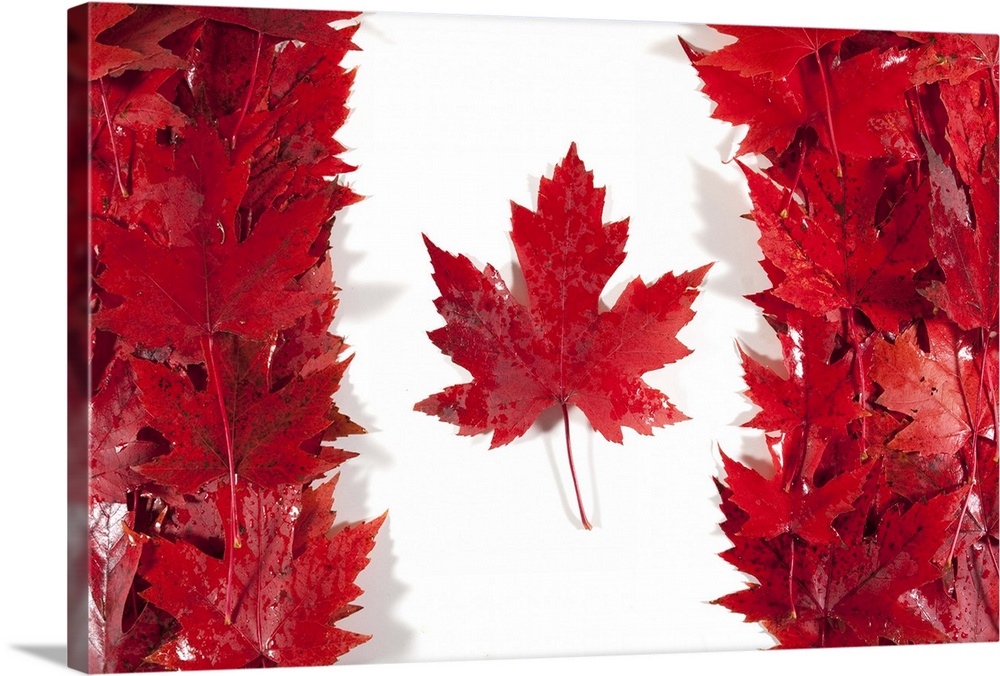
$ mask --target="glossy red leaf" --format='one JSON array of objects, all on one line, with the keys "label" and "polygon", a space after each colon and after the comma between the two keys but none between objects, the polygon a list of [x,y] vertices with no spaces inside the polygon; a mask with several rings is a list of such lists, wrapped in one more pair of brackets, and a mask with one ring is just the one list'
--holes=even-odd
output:
[{"label": "glossy red leaf", "polygon": [[953,173],[933,150],[929,148],[928,153],[932,191],[931,218],[933,229],[932,246],[945,275],[944,282],[933,282],[923,293],[963,329],[995,329],[998,319],[998,278],[1000,231],[996,219],[996,183],[993,184],[992,217],[973,222],[969,204],[965,193],[958,184]]},{"label": "glossy red leaf", "polygon": [[925,45],[917,62],[914,82],[922,84],[939,82],[945,80],[954,84],[970,78],[985,71],[987,77],[991,77],[996,81],[996,70],[998,62],[998,35],[985,34],[928,33],[900,33]]},{"label": "glossy red leaf", "polygon": [[107,75],[109,71],[125,63],[139,59],[143,56],[136,51],[112,44],[107,44],[97,40],[101,33],[122,20],[134,12],[135,8],[125,4],[113,3],[97,3],[91,7],[88,24],[90,53],[89,70],[89,79],[94,80]]},{"label": "glossy red leaf", "polygon": [[97,40],[91,35],[91,44],[112,46],[112,49],[105,48],[92,55],[90,74],[92,80],[107,75],[117,76],[128,70],[149,71],[162,68],[179,69],[185,67],[186,61],[163,44],[171,35],[197,21],[198,17],[193,8],[173,5],[137,5],[129,8],[133,11],[126,12],[115,9],[113,3],[95,3],[91,5],[101,17],[102,24],[98,29]]},{"label": "glossy red leaf", "polygon": [[828,340],[821,320],[807,320],[783,338],[788,342],[786,365],[789,375],[785,378],[741,352],[748,398],[762,409],[744,425],[781,436],[786,467],[784,487],[788,488],[794,480],[801,479],[811,486],[829,441],[849,423],[866,414],[854,399],[854,387],[851,376],[851,361],[846,359],[830,364],[830,349],[822,344]]},{"label": "glossy red leaf", "polygon": [[[916,326],[899,336],[893,344],[879,340],[874,349],[871,376],[884,390],[877,400],[878,404],[912,418],[912,422],[897,434],[890,444],[890,448],[929,454],[956,454],[977,435],[989,438],[995,434],[994,421],[986,401],[987,391],[981,375],[983,371],[982,357],[976,358],[973,346],[946,321],[928,321],[926,327],[930,352],[925,352],[918,343]],[[989,358],[988,368],[996,371],[996,351]]]},{"label": "glossy red leaf", "polygon": [[669,273],[649,285],[636,278],[626,288],[610,311],[599,312],[599,295],[624,258],[627,221],[601,225],[605,189],[593,186],[593,176],[578,158],[574,144],[551,178],[541,180],[537,212],[512,204],[513,240],[528,288],[529,302],[525,307],[514,298],[492,265],[479,272],[465,256],[448,254],[425,237],[441,296],[435,303],[447,325],[428,334],[436,345],[473,376],[472,382],[453,386],[418,403],[416,409],[459,426],[462,435],[493,430],[492,447],[503,446],[524,433],[542,411],[559,404],[575,404],[585,413],[593,428],[611,441],[621,443],[623,426],[650,435],[652,428],[685,419],[664,394],[643,383],[641,375],[675,361],[690,353],[675,335],[694,316],[690,307],[708,266],[676,276]]},{"label": "glossy red leaf", "polygon": [[884,169],[866,161],[845,161],[839,178],[836,159],[819,149],[810,151],[804,163],[802,183],[808,197],[807,206],[789,198],[787,191],[758,173],[744,167],[754,207],[753,216],[761,231],[760,246],[766,258],[786,274],[772,294],[818,317],[834,309],[862,310],[877,328],[895,332],[923,309],[916,275],[933,256],[928,241],[926,192],[913,191],[896,200],[884,211],[880,208],[887,181]]},{"label": "glossy red leaf", "polygon": [[801,128],[809,124],[810,117],[803,94],[800,74],[795,70],[785,78],[777,81],[765,76],[744,77],[736,71],[704,64],[707,53],[697,49],[682,39],[681,44],[704,83],[702,90],[717,104],[710,116],[734,125],[747,125],[747,133],[740,143],[740,154],[763,153],[773,150],[780,153],[790,146]]},{"label": "glossy red leaf", "polygon": [[998,582],[1000,575],[997,564],[997,550],[995,540],[980,542],[961,552],[956,562],[955,575],[955,596],[956,602],[951,608],[953,613],[950,622],[954,633],[964,640],[987,642],[1000,640],[998,629],[998,617],[1000,617],[1000,588]]},{"label": "glossy red leaf", "polygon": [[[362,593],[353,580],[364,567],[384,517],[314,539],[300,555],[294,556],[293,545],[302,496],[299,488],[260,489],[241,488],[236,492],[243,545],[234,552],[236,601],[231,624],[225,622],[226,565],[185,542],[155,541],[155,555],[146,575],[152,586],[142,593],[145,599],[170,612],[182,624],[179,633],[149,656],[149,661],[171,669],[240,668],[250,666],[302,666],[328,664],[369,638],[334,627],[334,623],[353,608],[350,604]],[[217,492],[220,514],[229,514],[228,491]]]},{"label": "glossy red leaf", "polygon": [[220,381],[227,409],[228,427],[223,424],[213,383],[204,391],[197,391],[186,374],[152,363],[136,362],[135,367],[143,404],[149,413],[151,422],[173,445],[170,453],[140,467],[139,471],[160,483],[170,485],[185,493],[195,493],[205,484],[226,474],[229,467],[225,430],[231,430],[236,475],[261,487],[275,487],[282,484],[305,484],[321,477],[341,460],[334,450],[319,456],[305,452],[300,446],[329,426],[329,394],[335,390],[343,371],[334,365],[305,377],[296,377],[276,391],[268,391],[268,344],[246,343],[231,338],[221,342],[222,348],[217,358]]},{"label": "glossy red leaf", "polygon": [[774,540],[737,539],[734,547],[723,554],[723,558],[756,578],[746,589],[723,597],[716,602],[744,615],[747,621],[761,622],[780,642],[782,648],[875,645],[886,639],[895,642],[943,640],[944,636],[930,621],[908,606],[905,597],[908,591],[941,577],[941,570],[932,561],[940,544],[940,534],[954,518],[960,502],[958,494],[945,494],[903,512],[893,511],[884,516],[876,533],[854,547],[802,545],[786,535]]},{"label": "glossy red leaf", "polygon": [[119,306],[103,308],[95,317],[96,325],[115,332],[130,343],[151,348],[173,345],[182,358],[203,360],[200,338],[219,332],[230,332],[261,341],[275,330],[289,326],[325,299],[296,289],[292,280],[317,262],[310,250],[320,226],[329,216],[327,196],[321,194],[293,203],[284,212],[270,211],[261,216],[250,236],[240,243],[233,232],[216,226],[205,213],[194,222],[203,224],[200,230],[188,235],[195,241],[174,246],[162,246],[141,229],[125,230],[109,224],[102,229],[107,269],[97,279],[105,290],[125,299]]},{"label": "glossy red leaf", "polygon": [[[892,49],[881,52],[874,50],[845,59],[800,59],[798,67],[774,80],[766,74],[767,69],[786,67],[787,59],[773,58],[773,63],[752,61],[745,68],[756,75],[743,76],[733,59],[725,59],[727,68],[706,63],[709,56],[681,41],[705,85],[703,90],[719,104],[711,116],[735,124],[748,124],[750,128],[740,147],[740,153],[782,154],[789,147],[799,130],[810,128],[825,149],[856,157],[876,157],[894,153],[901,146],[912,146],[915,134],[911,123],[899,115],[906,92],[912,88],[913,65],[908,54]],[[751,34],[740,48],[730,44],[726,49],[748,53],[768,51],[768,43],[761,39],[762,35]],[[800,48],[791,52],[792,57],[802,52]]]},{"label": "glossy red leaf", "polygon": [[833,42],[838,42],[857,33],[857,30],[826,29],[786,27],[746,26],[712,25],[719,32],[736,37],[737,41],[708,55],[702,60],[701,65],[721,67],[727,70],[735,70],[745,77],[767,74],[774,80],[786,77],[802,58],[818,54],[820,49]]},{"label": "glossy red leaf", "polygon": [[757,471],[722,455],[726,483],[732,491],[732,502],[748,515],[735,535],[750,538],[774,538],[784,533],[792,533],[813,544],[829,544],[840,541],[832,523],[840,515],[851,510],[860,494],[870,467],[864,467],[840,475],[823,485],[805,490],[788,490],[795,477],[788,476],[779,455],[771,448],[771,458],[774,474],[768,479]]},{"label": "glossy red leaf", "polygon": [[143,550],[148,537],[134,531],[130,523],[133,516],[125,504],[95,501],[91,503],[89,535],[90,540],[89,581],[89,640],[88,663],[91,673],[115,673],[135,670],[159,642],[164,631],[152,608],[144,607],[130,625],[126,626],[125,618],[133,586]]},{"label": "glossy red leaf", "polygon": [[91,401],[89,461],[90,465],[90,492],[94,498],[111,503],[124,502],[127,493],[141,486],[147,480],[135,471],[133,467],[148,462],[162,450],[152,443],[138,440],[137,435],[148,422],[146,412],[139,399],[139,392],[135,385],[133,371],[127,360],[117,358],[109,367],[103,380],[101,388]]}]

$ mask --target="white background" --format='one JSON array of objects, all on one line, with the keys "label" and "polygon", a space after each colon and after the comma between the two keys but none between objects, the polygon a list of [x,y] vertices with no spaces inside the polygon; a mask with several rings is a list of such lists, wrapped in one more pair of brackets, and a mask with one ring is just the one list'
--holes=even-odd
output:
[{"label": "white background", "polygon": [[[371,642],[351,653],[344,661],[457,659],[755,648],[774,644],[760,630],[708,601],[741,587],[743,578],[715,554],[728,546],[717,527],[715,443],[738,453],[741,433],[729,425],[747,410],[733,337],[759,332],[757,313],[741,296],[764,288],[754,229],[738,216],[750,210],[735,165],[722,165],[719,148],[729,151],[730,129],[709,118],[710,106],[675,36],[678,30],[697,43],[719,41],[712,31],[659,23],[371,14],[361,24],[352,116],[338,137],[353,150],[345,158],[359,167],[351,182],[367,199],[346,211],[334,237],[334,267],[342,301],[334,328],[357,350],[341,405],[371,429],[370,435],[345,442],[362,456],[345,465],[337,495],[349,519],[389,510],[389,519],[373,553],[375,567],[360,578],[369,612],[359,613],[343,626],[380,628]],[[598,185],[607,185],[606,221],[631,217],[626,261],[609,283],[603,299],[609,307],[632,276],[653,280],[665,271],[690,269],[714,261],[693,321],[680,335],[695,354],[647,378],[693,419],[644,437],[627,430],[624,447],[608,443],[579,414],[571,416],[581,490],[595,529],[588,533],[579,525],[557,407],[549,410],[527,435],[505,447],[489,451],[489,435],[458,437],[454,427],[412,410],[415,401],[467,378],[424,335],[442,324],[431,302],[437,295],[421,231],[442,247],[494,264],[522,297],[524,285],[513,274],[509,200],[534,208],[539,177],[562,159],[573,140]]]},{"label": "white background", "polygon": [[[713,529],[717,517],[710,478],[718,470],[713,445],[754,452],[754,436],[731,426],[747,417],[731,340],[737,336],[766,353],[770,342],[739,296],[760,286],[750,225],[737,219],[747,204],[733,167],[721,165],[732,133],[707,117],[710,109],[671,37],[677,26],[473,20],[376,15],[367,20],[351,119],[340,138],[353,149],[347,159],[361,165],[351,181],[369,199],[345,212],[336,234],[335,274],[344,291],[336,327],[358,351],[340,402],[371,434],[349,442],[362,456],[346,464],[338,495],[341,516],[354,520],[391,510],[369,568],[360,579],[365,609],[349,620],[352,628],[376,635],[344,662],[614,654],[713,649],[715,653],[363,667],[357,673],[506,673],[510,668],[626,669],[633,673],[733,669],[758,673],[786,671],[817,662],[835,670],[892,664],[916,673],[936,673],[972,658],[997,659],[997,645],[785,653],[723,653],[719,649],[768,645],[766,636],[706,601],[739,586],[741,578],[713,555],[726,545]],[[456,437],[452,427],[411,411],[414,401],[464,378],[422,335],[441,324],[430,302],[436,294],[418,234],[426,231],[441,247],[493,264],[510,280],[509,199],[533,207],[537,182],[574,142],[599,184],[608,186],[605,220],[631,217],[630,255],[608,289],[611,302],[627,279],[719,261],[707,278],[698,316],[681,336],[696,354],[648,378],[694,419],[644,439],[627,431],[625,447],[611,446],[575,419],[574,436],[583,493],[596,527],[590,534],[577,528],[557,418],[550,418],[509,447],[487,452],[487,438]],[[8,442],[2,509],[4,626],[0,662],[20,673],[51,673],[65,656],[65,477],[51,475],[63,460],[64,316],[62,157],[65,4],[32,3],[8,11],[4,28],[7,234],[5,340]],[[478,2],[475,13],[879,28],[998,31],[996,18],[955,12],[938,16],[848,2],[806,9],[790,3],[746,4],[707,1],[675,9],[650,9],[645,2],[559,3]],[[460,2],[421,2],[426,12],[470,12]],[[352,9],[409,10],[405,2],[353,3]],[[697,44],[706,44],[708,32],[683,27]],[[517,43],[499,43],[501,29],[517,30]],[[300,7],[330,7],[329,3],[302,1]]]}]

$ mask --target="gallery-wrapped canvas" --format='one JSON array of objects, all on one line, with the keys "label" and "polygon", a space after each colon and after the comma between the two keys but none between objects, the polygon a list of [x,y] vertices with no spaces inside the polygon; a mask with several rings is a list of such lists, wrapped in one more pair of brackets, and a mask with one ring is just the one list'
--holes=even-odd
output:
[{"label": "gallery-wrapped canvas", "polygon": [[998,641],[998,37],[992,34],[495,18],[348,11],[93,3],[69,11],[69,663],[88,672],[227,669],[439,660]]}]

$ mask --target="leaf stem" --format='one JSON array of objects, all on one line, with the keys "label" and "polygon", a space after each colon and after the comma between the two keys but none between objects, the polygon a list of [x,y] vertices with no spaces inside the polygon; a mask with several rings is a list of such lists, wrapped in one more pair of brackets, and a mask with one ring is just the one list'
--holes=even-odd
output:
[{"label": "leaf stem", "polygon": [[826,67],[820,56],[818,47],[814,52],[820,75],[823,89],[828,127],[832,149],[837,161],[837,178],[843,176],[843,171],[836,140],[834,128],[832,120],[832,106],[830,89],[826,72]]},{"label": "leaf stem", "polygon": [[257,606],[255,615],[257,643],[261,653],[264,653],[266,648],[263,634],[262,621],[263,608],[262,605],[263,569],[263,559],[259,534],[264,518],[262,500],[260,495],[257,495],[257,517],[255,528],[257,530],[256,547],[258,551],[257,562],[257,582],[256,586],[257,590]]},{"label": "leaf stem", "polygon": [[793,620],[798,618],[794,600],[794,586],[795,560],[795,538],[794,534],[791,538],[790,553],[790,562],[788,582],[788,586],[789,602],[791,610],[791,617]]},{"label": "leaf stem", "polygon": [[237,530],[236,475],[232,437],[221,382],[214,358],[213,334],[202,335],[203,350],[205,354],[209,380],[215,390],[224,432],[227,455],[230,501],[230,513],[226,531],[227,545],[225,551],[227,562],[227,578],[225,598],[225,625],[232,624],[232,592],[235,563],[235,549],[242,546]]},{"label": "leaf stem", "polygon": [[796,172],[786,200],[782,210],[780,214],[781,218],[787,218],[788,214],[793,198],[794,192],[800,181],[806,155],[807,147],[801,138],[799,143],[800,149]]},{"label": "leaf stem", "polygon": [[115,140],[114,127],[111,116],[107,99],[105,82],[103,76],[99,80],[102,105],[106,119],[115,167],[115,175],[118,186],[123,197],[128,198],[129,194],[122,181],[120,164],[117,147]]},{"label": "leaf stem", "polygon": [[564,424],[566,444],[569,466],[572,478],[582,524],[586,530],[592,530],[592,526],[586,516],[582,501],[573,459],[571,447],[568,408],[566,402],[561,402],[561,406]]},{"label": "leaf stem", "polygon": [[250,79],[247,88],[247,92],[242,110],[233,131],[231,139],[231,147],[235,148],[238,133],[249,107],[255,84],[262,46],[263,36],[263,32],[257,31],[256,49],[254,61]]},{"label": "leaf stem", "polygon": [[[867,392],[865,385],[862,342],[858,335],[857,325],[854,316],[854,307],[847,309],[847,318],[849,338],[854,350],[854,370],[859,399],[859,403],[864,411],[868,411]],[[860,419],[861,429],[861,446],[860,453],[862,461],[867,458],[867,416],[863,415]]]},{"label": "leaf stem", "polygon": [[975,413],[967,407],[967,413],[970,417],[970,422],[973,432],[971,448],[972,463],[969,484],[949,553],[948,561],[953,561],[960,536],[965,516],[968,511],[972,495],[978,483],[978,455],[979,421],[982,416],[985,390],[986,366],[988,354],[988,346],[986,330],[984,327],[981,331],[981,343],[982,349],[979,388],[976,398]]}]

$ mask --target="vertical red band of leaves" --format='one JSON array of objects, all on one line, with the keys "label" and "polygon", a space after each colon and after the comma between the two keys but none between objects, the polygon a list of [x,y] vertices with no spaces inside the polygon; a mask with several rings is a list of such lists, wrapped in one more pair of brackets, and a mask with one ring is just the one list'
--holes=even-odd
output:
[{"label": "vertical red band of leaves", "polygon": [[446,325],[427,334],[437,347],[473,376],[469,383],[450,386],[416,404],[415,409],[458,426],[460,435],[492,431],[491,449],[502,446],[523,435],[543,411],[559,405],[563,416],[568,460],[583,528],[591,529],[578,486],[571,447],[568,406],[575,405],[607,440],[622,444],[624,426],[648,436],[652,429],[688,419],[663,393],[645,383],[641,377],[691,353],[675,336],[695,315],[691,307],[710,264],[676,275],[668,272],[649,284],[636,277],[628,284],[611,309],[601,312],[600,295],[624,259],[629,220],[602,223],[606,189],[594,185],[593,173],[586,168],[573,143],[550,177],[540,179],[537,211],[512,203],[511,236],[527,288],[527,304],[515,298],[496,269],[490,265],[480,272],[466,256],[447,253],[424,236],[431,260],[434,280],[442,296],[434,302]]},{"label": "vertical red band of leaves", "polygon": [[759,170],[742,163],[771,288],[751,297],[776,332],[782,347],[783,365],[773,369],[743,353],[747,397],[761,410],[745,425],[764,431],[774,471],[764,474],[724,455],[725,476],[719,483],[724,519],[722,528],[734,546],[721,556],[754,579],[746,587],[715,601],[767,629],[783,648],[998,640],[997,322],[998,318],[998,36],[718,26],[737,41],[711,53],[681,42],[716,106],[712,117],[748,127],[739,154],[757,156]]},{"label": "vertical red band of leaves", "polygon": [[359,198],[338,179],[354,169],[338,158],[344,149],[333,137],[344,121],[353,74],[340,66],[357,28],[357,13],[99,4],[86,9],[91,249],[90,551],[89,668],[98,672],[328,664],[369,637],[336,628],[362,590],[355,585],[384,517],[346,528],[334,526],[333,480],[309,487],[353,455],[330,442],[362,431],[331,400],[349,363],[343,340],[328,332],[337,304],[328,248],[335,213]]}]

